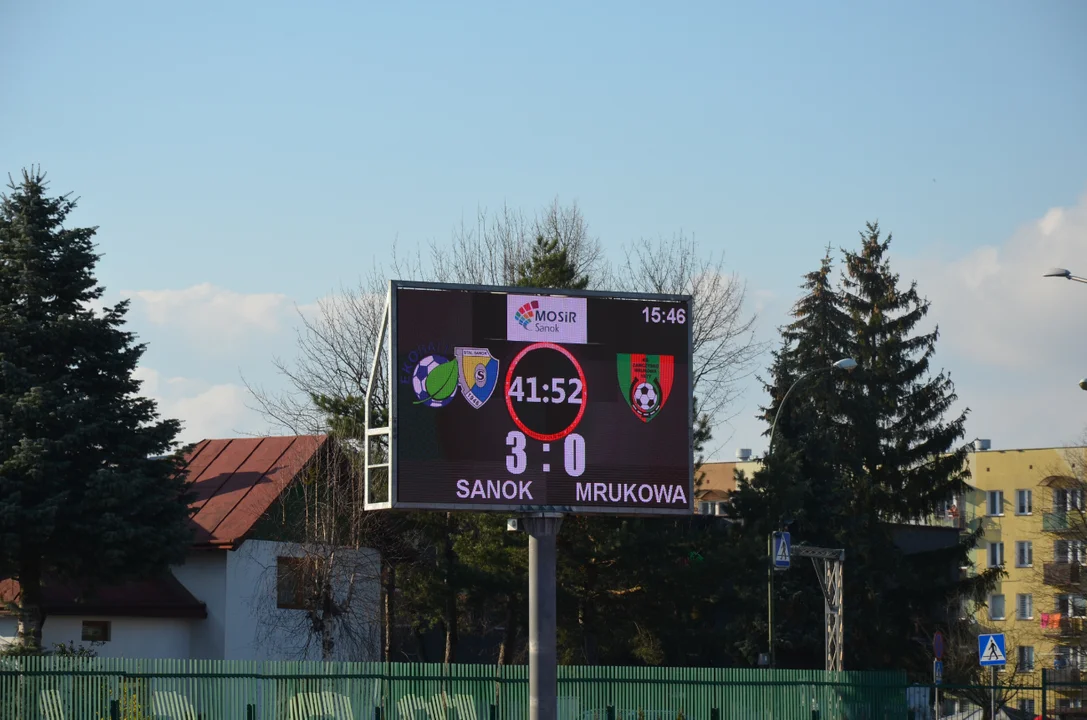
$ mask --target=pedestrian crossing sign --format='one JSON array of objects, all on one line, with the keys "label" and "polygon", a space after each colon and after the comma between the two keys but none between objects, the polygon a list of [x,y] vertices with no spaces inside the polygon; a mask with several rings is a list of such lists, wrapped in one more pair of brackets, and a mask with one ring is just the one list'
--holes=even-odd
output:
[{"label": "pedestrian crossing sign", "polygon": [[979,661],[981,667],[998,666],[1002,666],[1006,665],[1005,636],[1002,632],[995,634],[982,634],[978,635]]},{"label": "pedestrian crossing sign", "polygon": [[789,532],[775,532],[772,536],[772,547],[774,568],[780,570],[789,569],[791,561],[791,541]]}]

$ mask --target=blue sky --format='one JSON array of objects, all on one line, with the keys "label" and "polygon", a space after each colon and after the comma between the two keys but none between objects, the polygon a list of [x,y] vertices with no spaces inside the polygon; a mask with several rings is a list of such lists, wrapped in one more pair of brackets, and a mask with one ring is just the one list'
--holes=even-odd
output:
[{"label": "blue sky", "polygon": [[[241,408],[240,375],[275,384],[270,356],[291,354],[291,304],[308,304],[388,261],[392,241],[405,248],[447,240],[460,220],[505,203],[531,212],[554,199],[577,202],[610,254],[636,238],[690,232],[746,280],[762,336],[770,339],[826,244],[850,246],[867,219],[895,233],[892,261],[934,301],[933,315],[945,330],[938,361],[952,371],[976,435],[993,436],[994,447],[1062,443],[1078,435],[1087,419],[1087,398],[1074,385],[1087,371],[1077,302],[1087,302],[1087,288],[1037,277],[1049,265],[1087,265],[1087,82],[1087,5],[1075,2],[689,3],[669,9],[658,3],[401,3],[7,3],[0,11],[0,170],[40,163],[56,189],[82,197],[76,221],[100,226],[100,278],[111,294],[134,293],[133,325],[152,344],[145,360],[166,410],[182,415],[194,435],[258,430],[258,418]],[[739,445],[759,448],[761,427],[750,418],[762,397],[753,383],[731,428],[722,427],[723,456]],[[1049,343],[1042,373],[1036,358],[1007,359],[1006,354]]]}]

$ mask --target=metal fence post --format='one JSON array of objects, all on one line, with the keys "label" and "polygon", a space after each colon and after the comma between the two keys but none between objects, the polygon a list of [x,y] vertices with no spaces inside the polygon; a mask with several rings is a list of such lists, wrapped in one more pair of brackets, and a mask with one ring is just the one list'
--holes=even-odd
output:
[{"label": "metal fence post", "polygon": [[1048,710],[1047,705],[1047,672],[1045,668],[1042,668],[1041,675],[1041,716],[1046,719]]},{"label": "metal fence post", "polygon": [[110,716],[111,720],[120,720],[120,704],[118,700],[110,700]]}]

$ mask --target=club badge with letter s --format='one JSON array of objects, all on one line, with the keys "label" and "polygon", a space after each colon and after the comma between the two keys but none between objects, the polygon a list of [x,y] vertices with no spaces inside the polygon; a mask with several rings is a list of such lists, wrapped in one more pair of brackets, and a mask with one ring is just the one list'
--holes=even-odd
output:
[{"label": "club badge with letter s", "polygon": [[491,397],[497,384],[499,373],[499,361],[493,357],[488,348],[456,347],[454,352],[459,372],[459,384],[463,395],[473,408],[478,409]]}]

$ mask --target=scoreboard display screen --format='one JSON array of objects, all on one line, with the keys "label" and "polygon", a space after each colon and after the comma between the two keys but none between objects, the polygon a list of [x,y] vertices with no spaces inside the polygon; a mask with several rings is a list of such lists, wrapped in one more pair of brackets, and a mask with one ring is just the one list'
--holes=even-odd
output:
[{"label": "scoreboard display screen", "polygon": [[691,298],[684,296],[649,296],[526,290],[507,288],[396,283],[391,286],[392,400],[392,507],[524,511],[551,509],[579,513],[665,514],[690,512],[693,468],[691,424]]}]

